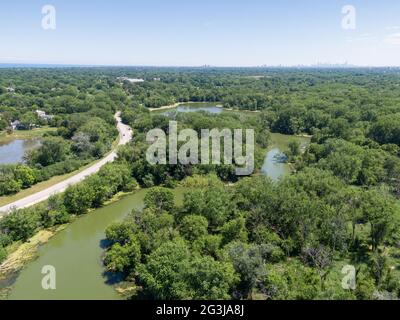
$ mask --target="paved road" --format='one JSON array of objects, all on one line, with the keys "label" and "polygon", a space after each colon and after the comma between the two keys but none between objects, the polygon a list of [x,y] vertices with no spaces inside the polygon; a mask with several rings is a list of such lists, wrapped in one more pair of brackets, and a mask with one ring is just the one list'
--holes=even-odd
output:
[{"label": "paved road", "polygon": [[[6,215],[15,209],[21,209],[26,208],[47,200],[52,195],[64,192],[69,186],[79,183],[89,176],[96,173],[106,164],[114,161],[117,156],[116,150],[114,150],[104,158],[90,167],[79,173],[53,186],[7,205],[0,208],[0,217]],[[117,128],[119,132],[119,141],[118,146],[127,144],[132,140],[132,131],[130,127],[122,123],[120,116],[120,111],[114,115],[117,122]]]}]

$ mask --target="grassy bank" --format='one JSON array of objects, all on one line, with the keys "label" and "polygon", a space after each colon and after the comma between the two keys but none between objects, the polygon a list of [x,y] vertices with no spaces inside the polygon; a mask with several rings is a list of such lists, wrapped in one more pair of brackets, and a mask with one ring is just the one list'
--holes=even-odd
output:
[{"label": "grassy bank", "polygon": [[42,127],[44,128],[39,128],[31,130],[17,130],[12,132],[14,133],[10,134],[7,134],[7,132],[0,132],[0,143],[6,143],[16,139],[26,139],[39,138],[43,136],[44,134],[56,131],[57,129],[58,128],[46,127]]},{"label": "grassy bank", "polygon": [[66,227],[66,225],[63,225],[48,229],[41,230],[37,233],[25,243],[18,242],[11,245],[8,249],[9,255],[5,261],[0,266],[0,300],[6,299],[10,292],[11,288],[19,273],[24,267],[28,263],[36,258],[39,247],[48,242],[53,236]]}]

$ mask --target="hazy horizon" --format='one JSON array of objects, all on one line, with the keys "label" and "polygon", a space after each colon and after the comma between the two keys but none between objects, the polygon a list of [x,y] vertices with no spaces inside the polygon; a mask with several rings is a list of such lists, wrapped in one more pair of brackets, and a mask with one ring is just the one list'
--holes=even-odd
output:
[{"label": "hazy horizon", "polygon": [[6,63],[0,62],[0,67],[6,68],[9,67],[31,68],[36,67],[56,68],[63,67],[102,68],[100,67],[119,68],[186,68],[203,69],[210,68],[225,69],[234,68],[241,69],[269,69],[267,68],[278,69],[280,68],[285,69],[326,69],[334,68],[341,69],[383,69],[387,68],[400,69],[400,65],[384,65],[380,66],[364,65],[353,65],[335,64],[331,64],[299,65],[268,65],[252,66],[232,65],[228,66],[208,65],[134,65],[112,64],[91,64],[47,63]]}]

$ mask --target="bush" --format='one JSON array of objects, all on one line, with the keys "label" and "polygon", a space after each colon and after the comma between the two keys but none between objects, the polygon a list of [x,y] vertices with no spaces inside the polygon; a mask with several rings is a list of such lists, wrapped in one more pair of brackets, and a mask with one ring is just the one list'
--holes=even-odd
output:
[{"label": "bush", "polygon": [[94,198],[94,194],[92,189],[86,183],[82,183],[75,186],[70,187],[66,190],[64,198],[64,204],[67,210],[71,214],[78,214],[78,215],[87,213],[88,210],[91,206],[93,202]]},{"label": "bush", "polygon": [[12,243],[12,239],[7,235],[5,234],[1,234],[0,232],[0,247],[5,247],[11,244]]},{"label": "bush", "polygon": [[40,182],[45,181],[49,179],[54,176],[63,175],[77,170],[88,163],[88,161],[78,160],[67,160],[65,161],[59,162],[49,166],[41,168],[42,169],[38,170],[37,177],[37,182]]},{"label": "bush", "polygon": [[56,210],[51,210],[43,212],[42,217],[41,215],[42,223],[43,227],[47,228],[68,223],[69,222],[71,217],[70,216],[67,211],[65,207],[64,206]]},{"label": "bush", "polygon": [[131,180],[124,186],[123,191],[126,192],[131,192],[137,189],[138,189],[139,185],[137,181],[135,180],[137,179],[131,178]]},{"label": "bush", "polygon": [[25,241],[29,239],[34,233],[40,225],[40,216],[38,212],[33,209],[22,210],[16,211],[3,218],[0,222],[0,229],[6,231],[10,238],[14,241],[18,241],[20,240]]},{"label": "bush", "polygon": [[1,247],[0,248],[0,264],[6,259],[7,255],[7,253],[5,249]]}]

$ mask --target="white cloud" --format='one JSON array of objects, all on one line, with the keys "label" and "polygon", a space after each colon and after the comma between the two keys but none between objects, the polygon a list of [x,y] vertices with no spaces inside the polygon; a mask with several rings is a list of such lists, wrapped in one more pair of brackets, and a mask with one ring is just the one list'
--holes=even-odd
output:
[{"label": "white cloud", "polygon": [[384,40],[385,43],[393,45],[400,45],[400,33],[394,33],[396,34],[391,34],[386,36]]}]

